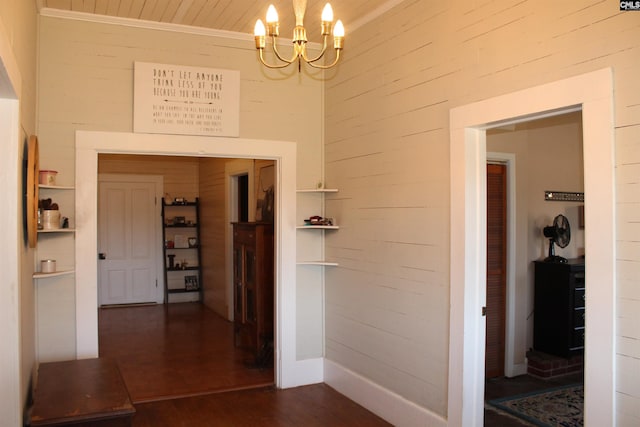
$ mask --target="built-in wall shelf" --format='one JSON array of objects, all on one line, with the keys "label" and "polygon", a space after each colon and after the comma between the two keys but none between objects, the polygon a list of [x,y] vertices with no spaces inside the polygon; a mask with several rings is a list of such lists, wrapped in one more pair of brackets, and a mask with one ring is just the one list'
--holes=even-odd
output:
[{"label": "built-in wall shelf", "polygon": [[297,265],[308,265],[327,266],[338,266],[339,264],[335,262],[321,261],[299,261],[298,260]]},{"label": "built-in wall shelf", "polygon": [[75,231],[75,229],[67,228],[60,228],[56,229],[42,229],[36,231],[39,233],[74,233]]},{"label": "built-in wall shelf", "polygon": [[72,186],[67,186],[49,185],[39,184],[39,188],[42,189],[62,190],[73,190],[76,188]]},{"label": "built-in wall shelf", "polygon": [[[320,211],[320,215],[324,215],[324,208],[325,194],[332,193],[337,193],[339,190],[335,188],[324,188],[322,185],[317,188],[308,188],[298,189],[297,193],[301,194],[303,193],[311,195],[309,196],[299,196],[304,198],[307,197],[319,197],[318,202],[319,200],[322,204]],[[324,230],[339,230],[339,225],[318,225],[304,224],[296,226],[296,229],[301,230],[315,230],[318,234],[316,240],[320,245],[324,245],[325,234]],[[297,265],[320,266],[325,266],[330,267],[339,265],[338,263],[324,260],[305,260],[297,261]],[[320,251],[324,254],[324,248]],[[315,215],[315,212],[309,212]],[[309,237],[305,237],[306,240]]]},{"label": "built-in wall shelf", "polygon": [[76,273],[75,272],[75,270],[62,270],[58,271],[49,273],[34,273],[33,276],[34,279],[42,279],[68,275]]},{"label": "built-in wall shelf", "polygon": [[338,192],[338,189],[322,188],[318,188],[314,189],[298,189],[297,192],[300,193],[331,193]]}]

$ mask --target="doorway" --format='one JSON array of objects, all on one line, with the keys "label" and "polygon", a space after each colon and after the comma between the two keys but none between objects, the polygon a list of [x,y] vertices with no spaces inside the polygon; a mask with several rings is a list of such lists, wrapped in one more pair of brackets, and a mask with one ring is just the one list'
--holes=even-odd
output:
[{"label": "doorway", "polygon": [[[486,129],[579,110],[583,115],[585,189],[591,202],[585,208],[585,252],[600,262],[586,271],[586,282],[592,284],[586,296],[586,308],[585,393],[585,418],[595,425],[615,425],[615,381],[614,368],[615,330],[615,228],[613,134],[613,89],[611,68],[597,71],[456,108],[451,111],[451,295],[448,418],[450,425],[479,426],[483,424],[484,391],[484,347],[485,331],[481,308],[486,300],[485,280],[486,244],[486,188],[485,183],[486,145]],[[458,258],[452,254],[464,254]]]},{"label": "doorway", "polygon": [[77,357],[82,358],[98,356],[97,327],[97,290],[96,281],[97,269],[95,253],[97,230],[96,219],[97,157],[100,152],[116,153],[238,158],[259,158],[276,160],[276,187],[275,209],[278,214],[275,219],[276,261],[276,320],[275,343],[276,350],[275,381],[277,387],[285,388],[322,381],[322,360],[296,361],[296,298],[295,231],[296,143],[227,138],[212,138],[187,136],[78,131],[76,135],[76,197],[84,202],[77,206],[77,221],[79,225],[76,235],[76,314],[77,322],[76,341]]}]

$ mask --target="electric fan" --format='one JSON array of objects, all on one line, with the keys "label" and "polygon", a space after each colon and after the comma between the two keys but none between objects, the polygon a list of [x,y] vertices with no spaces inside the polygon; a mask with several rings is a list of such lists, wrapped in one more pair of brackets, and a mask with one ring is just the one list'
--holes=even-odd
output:
[{"label": "electric fan", "polygon": [[571,232],[568,219],[564,215],[560,214],[554,218],[553,225],[544,227],[543,232],[545,237],[549,238],[549,245],[548,256],[544,261],[549,262],[566,263],[567,259],[563,257],[555,255],[555,244],[564,249],[569,244],[571,237]]}]

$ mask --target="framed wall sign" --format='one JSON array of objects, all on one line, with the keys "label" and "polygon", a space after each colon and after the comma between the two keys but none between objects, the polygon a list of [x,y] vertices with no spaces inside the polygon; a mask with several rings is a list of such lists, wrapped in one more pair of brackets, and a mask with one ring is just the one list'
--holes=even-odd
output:
[{"label": "framed wall sign", "polygon": [[136,62],[134,73],[134,132],[235,137],[239,136],[239,88],[240,78],[239,71],[141,62]]}]

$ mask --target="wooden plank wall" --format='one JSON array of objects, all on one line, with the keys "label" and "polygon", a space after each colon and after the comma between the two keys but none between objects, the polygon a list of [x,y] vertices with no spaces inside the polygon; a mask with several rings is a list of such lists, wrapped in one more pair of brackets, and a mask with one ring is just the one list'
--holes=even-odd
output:
[{"label": "wooden plank wall", "polygon": [[638,425],[640,419],[640,331],[637,327],[640,317],[640,225],[640,78],[640,12],[619,12],[617,1],[482,1],[454,0],[446,2],[406,1],[351,34],[339,72],[326,83],[325,134],[326,180],[341,192],[327,201],[327,215],[340,218],[341,230],[327,238],[327,255],[340,262],[340,267],[328,270],[326,280],[326,357],[421,406],[445,416],[447,410],[449,291],[449,111],[453,107],[612,66],[615,82],[615,117],[618,238],[617,291],[617,405],[619,425]]},{"label": "wooden plank wall", "polygon": [[[176,28],[166,31],[50,17],[39,17],[38,78],[38,131],[41,142],[41,165],[59,171],[65,185],[73,185],[75,178],[75,130],[131,132],[133,124],[133,70],[135,61],[240,70],[240,137],[276,141],[294,141],[297,145],[298,182],[305,187],[313,186],[322,176],[322,81],[291,69],[289,79],[282,72],[265,70],[258,62],[252,35],[243,39],[179,33]],[[75,283],[72,275],[38,288],[38,305],[36,316],[40,325],[47,329],[36,331],[40,361],[62,360],[75,357]],[[316,293],[298,291],[298,312],[321,312],[322,302]],[[310,325],[317,330],[297,329],[298,336],[321,338],[320,320]],[[320,342],[315,344],[309,357],[322,357]],[[320,289],[321,277],[317,276],[314,289]],[[153,147],[141,147],[142,152],[153,152]]]},{"label": "wooden plank wall", "polygon": [[169,196],[171,200],[177,197],[182,197],[193,202],[199,194],[199,159],[195,157],[134,155],[100,154],[98,160],[98,173],[157,175],[163,176],[165,197]]},{"label": "wooden plank wall", "polygon": [[228,159],[202,158],[200,162],[200,172],[199,179],[201,184],[200,189],[201,211],[201,253],[203,270],[204,296],[204,303],[217,313],[226,318],[227,314],[226,287],[226,259],[225,232],[227,228],[226,219],[227,208],[226,204],[225,173],[225,163]]}]

